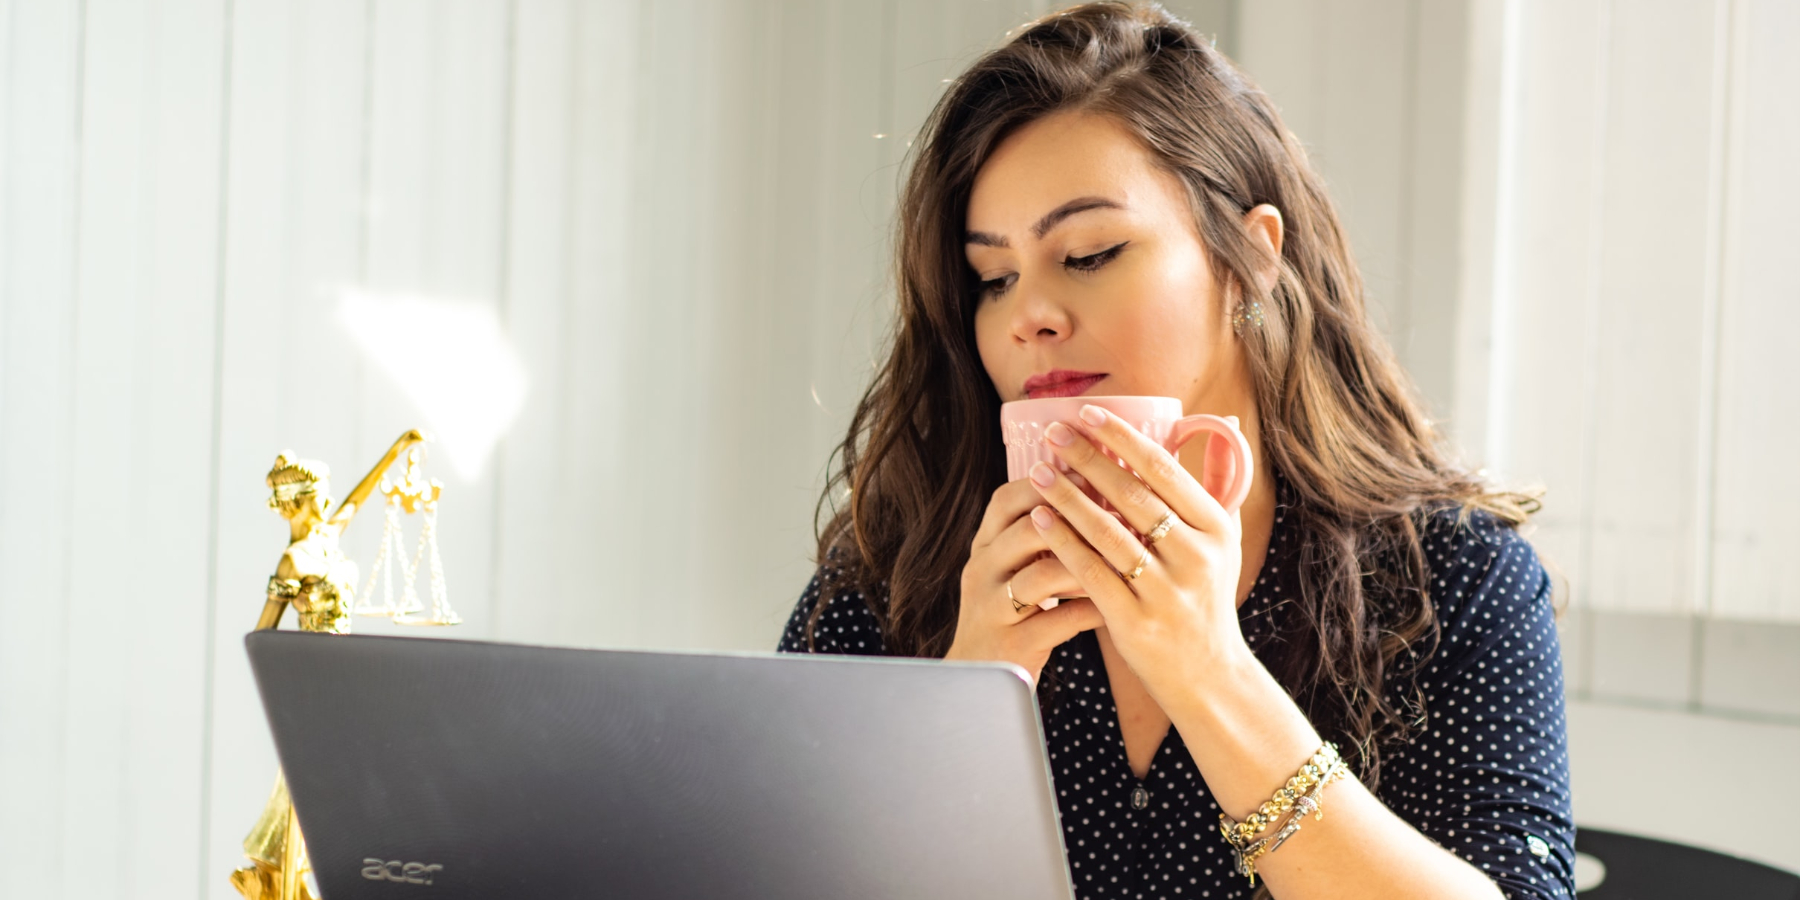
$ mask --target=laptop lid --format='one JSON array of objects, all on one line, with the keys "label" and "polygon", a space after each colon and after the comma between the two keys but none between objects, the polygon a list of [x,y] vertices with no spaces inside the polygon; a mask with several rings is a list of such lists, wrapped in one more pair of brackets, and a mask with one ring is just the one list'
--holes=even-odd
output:
[{"label": "laptop lid", "polygon": [[246,636],[247,649],[319,886],[330,900],[366,898],[626,897],[637,898],[1043,898],[1072,896],[1035,698],[1021,671],[1009,665],[795,655],[580,650],[462,641],[261,631]]}]

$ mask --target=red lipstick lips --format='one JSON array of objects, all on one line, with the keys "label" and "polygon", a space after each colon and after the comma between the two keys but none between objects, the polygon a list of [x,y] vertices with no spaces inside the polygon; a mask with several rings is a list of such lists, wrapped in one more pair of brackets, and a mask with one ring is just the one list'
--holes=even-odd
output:
[{"label": "red lipstick lips", "polygon": [[1024,382],[1024,390],[1028,398],[1033,399],[1048,397],[1067,397],[1080,395],[1106,377],[1106,373],[1096,373],[1056,369],[1049,372],[1031,376]]}]

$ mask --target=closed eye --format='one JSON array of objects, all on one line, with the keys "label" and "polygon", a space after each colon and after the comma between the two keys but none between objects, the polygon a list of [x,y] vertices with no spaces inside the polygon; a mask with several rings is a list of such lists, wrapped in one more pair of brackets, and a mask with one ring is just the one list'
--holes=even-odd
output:
[{"label": "closed eye", "polygon": [[[1130,241],[1126,241],[1085,257],[1066,257],[1062,264],[1069,271],[1088,273],[1096,271],[1110,262],[1126,247]],[[1017,278],[1016,274],[1009,274],[998,278],[980,281],[978,285],[980,295],[984,297],[996,296],[1004,292]]]},{"label": "closed eye", "polygon": [[980,297],[996,296],[1004,291],[1017,278],[1014,273],[998,278],[980,281],[978,286]]},{"label": "closed eye", "polygon": [[1073,271],[1090,272],[1097,270],[1112,260],[1130,241],[1126,241],[1091,255],[1083,257],[1069,257],[1064,260],[1063,264],[1065,268]]}]

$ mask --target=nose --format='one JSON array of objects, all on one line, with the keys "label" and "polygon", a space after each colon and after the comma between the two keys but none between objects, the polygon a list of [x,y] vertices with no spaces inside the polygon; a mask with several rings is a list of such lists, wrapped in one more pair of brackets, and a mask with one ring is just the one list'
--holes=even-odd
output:
[{"label": "nose", "polygon": [[1015,343],[1027,347],[1040,343],[1052,343],[1067,340],[1072,330],[1072,322],[1065,306],[1049,292],[1024,284],[1025,278],[1014,283],[1014,304],[1011,312],[1010,329]]}]

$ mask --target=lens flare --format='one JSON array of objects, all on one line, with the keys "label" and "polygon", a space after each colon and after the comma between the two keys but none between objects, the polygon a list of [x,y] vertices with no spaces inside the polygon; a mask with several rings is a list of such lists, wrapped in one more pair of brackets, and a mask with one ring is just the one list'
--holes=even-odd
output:
[{"label": "lens flare", "polygon": [[452,465],[465,479],[474,479],[521,409],[529,388],[524,366],[511,345],[492,304],[480,301],[373,292],[354,287],[342,291],[338,318],[364,353],[418,409]]}]

